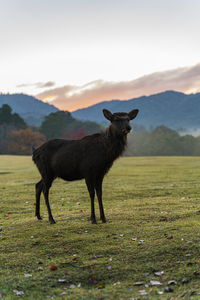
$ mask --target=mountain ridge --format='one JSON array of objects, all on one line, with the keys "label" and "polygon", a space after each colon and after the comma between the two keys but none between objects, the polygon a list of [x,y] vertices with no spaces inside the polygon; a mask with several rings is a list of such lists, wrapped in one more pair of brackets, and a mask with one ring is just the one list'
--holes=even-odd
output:
[{"label": "mountain ridge", "polygon": [[178,130],[183,129],[187,129],[191,130],[200,128],[200,119],[199,115],[200,109],[200,93],[194,94],[185,94],[181,92],[173,91],[169,90],[164,92],[159,93],[148,96],[143,96],[126,100],[116,100],[104,101],[88,107],[74,111],[72,114],[75,118],[82,120],[88,120],[92,121],[94,120],[99,123],[106,124],[106,120],[104,118],[102,113],[102,109],[105,108],[111,110],[112,112],[123,111],[127,112],[137,107],[140,111],[136,119],[135,118],[135,123],[142,125],[148,128],[155,127],[160,125],[164,125],[171,128]]},{"label": "mountain ridge", "polygon": [[30,125],[40,125],[43,120],[45,116],[53,112],[59,111],[59,109],[54,106],[44,102],[32,96],[24,94],[0,94],[0,107],[4,104],[8,104],[12,109],[12,111],[19,114],[25,121],[27,123]]},{"label": "mountain ridge", "polygon": [[[149,129],[161,125],[180,131],[185,129],[188,133],[195,129],[200,130],[200,119],[199,115],[200,109],[200,93],[192,94],[186,94],[179,92],[170,90],[148,96],[143,96],[126,100],[117,100],[119,99],[104,101],[100,102],[86,108],[79,109],[72,112],[72,116],[77,119],[85,121],[88,120],[97,122],[106,125],[107,121],[104,117],[102,111],[103,108],[107,108],[112,112],[123,111],[127,112],[137,107],[140,111],[134,123],[141,125]],[[29,125],[40,125],[45,116],[53,112],[59,111],[59,109],[52,105],[43,102],[32,96],[24,94],[0,94],[0,107],[4,104],[8,104],[14,112],[18,113]]]}]

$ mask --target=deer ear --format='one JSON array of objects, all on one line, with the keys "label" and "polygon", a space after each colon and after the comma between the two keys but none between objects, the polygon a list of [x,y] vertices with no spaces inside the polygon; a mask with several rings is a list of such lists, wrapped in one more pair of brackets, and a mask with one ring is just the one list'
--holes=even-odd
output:
[{"label": "deer ear", "polygon": [[109,110],[105,109],[103,109],[103,111],[104,117],[110,121],[114,120],[113,119],[113,115]]},{"label": "deer ear", "polygon": [[128,113],[128,115],[130,119],[130,120],[134,119],[137,115],[139,111],[138,109],[134,109],[136,110],[132,110],[132,111]]}]

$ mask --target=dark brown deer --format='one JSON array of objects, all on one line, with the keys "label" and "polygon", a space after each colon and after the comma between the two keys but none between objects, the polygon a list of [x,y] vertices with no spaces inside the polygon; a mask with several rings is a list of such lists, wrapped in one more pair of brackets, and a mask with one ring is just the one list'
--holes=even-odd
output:
[{"label": "dark brown deer", "polygon": [[111,122],[109,127],[103,132],[87,136],[79,140],[74,140],[54,139],[45,143],[33,152],[33,159],[40,173],[42,178],[36,185],[36,209],[35,214],[39,220],[41,219],[40,212],[40,201],[41,191],[44,195],[46,204],[48,210],[49,220],[51,224],[55,224],[51,211],[49,200],[49,190],[54,180],[58,177],[67,181],[71,181],[85,179],[86,184],[88,189],[91,201],[91,220],[93,224],[97,224],[95,214],[94,204],[95,190],[98,199],[100,212],[100,218],[102,222],[106,222],[102,200],[102,184],[104,176],[109,170],[114,162],[123,152],[127,144],[127,135],[131,129],[129,122],[137,116],[139,110],[135,109],[128,113],[120,112],[112,114],[112,113],[104,108],[103,113],[105,117]]}]

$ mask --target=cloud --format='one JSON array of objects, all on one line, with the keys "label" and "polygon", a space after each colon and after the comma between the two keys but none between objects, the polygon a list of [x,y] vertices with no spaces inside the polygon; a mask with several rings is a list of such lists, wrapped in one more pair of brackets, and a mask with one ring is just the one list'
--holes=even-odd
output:
[{"label": "cloud", "polygon": [[60,109],[72,111],[81,108],[89,106],[102,101],[114,99],[126,100],[144,95],[148,95],[168,90],[174,90],[186,93],[193,93],[200,92],[200,63],[191,67],[184,67],[162,72],[158,72],[148,75],[139,78],[131,81],[113,82],[106,82],[102,80],[98,80],[79,86],[68,85],[52,89],[47,90],[37,95],[39,99],[49,102]]},{"label": "cloud", "polygon": [[55,82],[51,81],[49,81],[44,83],[40,82],[29,84],[23,84],[17,85],[17,88],[32,87],[39,89],[44,88],[49,88],[55,85]]},{"label": "cloud", "polygon": [[51,81],[47,81],[49,82],[37,84],[39,85],[36,87],[40,88],[44,88],[51,87],[55,85],[55,82]]}]

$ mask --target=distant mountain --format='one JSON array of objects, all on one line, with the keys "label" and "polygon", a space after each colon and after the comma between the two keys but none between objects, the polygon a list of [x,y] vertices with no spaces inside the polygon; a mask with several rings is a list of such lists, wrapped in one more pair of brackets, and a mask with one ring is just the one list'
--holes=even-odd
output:
[{"label": "distant mountain", "polygon": [[40,125],[46,115],[50,114],[50,113],[58,111],[58,109],[54,106],[47,103],[45,103],[31,96],[30,96],[23,94],[0,94],[0,108],[3,104],[7,104],[12,108],[13,112],[15,112],[19,114],[25,121],[27,123],[30,125]]},{"label": "distant mountain", "polygon": [[149,96],[145,96],[128,100],[120,101],[122,100],[115,100],[102,102],[87,108],[76,110],[71,114],[76,118],[82,120],[87,120],[99,122],[105,125],[105,119],[102,112],[102,108],[106,108],[113,112],[128,112],[137,107],[140,111],[136,119],[135,118],[135,123],[142,125],[148,128],[153,127],[160,125],[164,125],[171,128],[178,130],[185,129],[189,131],[197,129],[200,129],[200,93],[186,95],[186,94],[174,91],[168,91],[160,93]]}]

